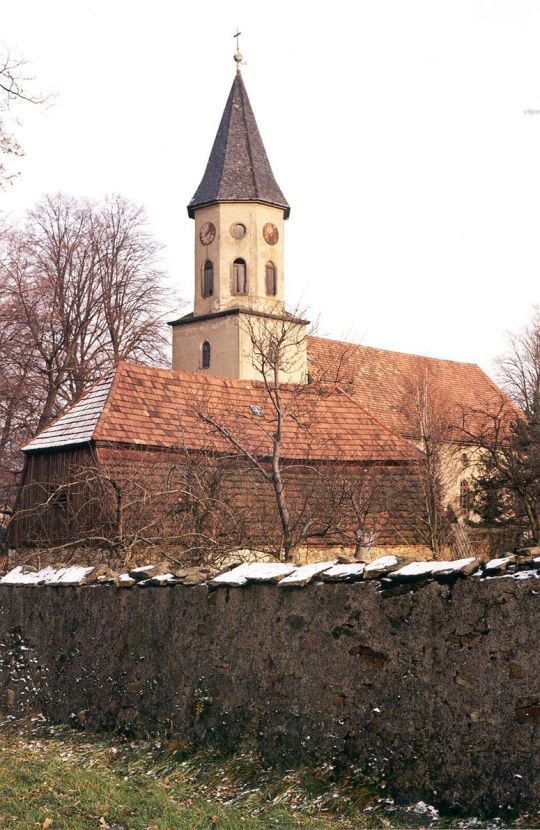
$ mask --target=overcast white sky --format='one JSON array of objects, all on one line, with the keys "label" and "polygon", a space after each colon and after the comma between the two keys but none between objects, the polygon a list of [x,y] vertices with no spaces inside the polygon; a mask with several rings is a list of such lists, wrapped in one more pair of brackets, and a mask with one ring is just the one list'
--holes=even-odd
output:
[{"label": "overcast white sky", "polygon": [[200,4],[166,0],[20,0],[1,4],[4,43],[30,61],[39,88],[56,94],[52,107],[23,113],[19,137],[26,150],[20,181],[0,196],[0,208],[17,216],[48,191],[96,197],[116,191],[145,204],[155,235],[166,245],[165,264],[185,300],[191,301],[193,286],[193,225],[185,209],[202,175],[234,74],[235,26],[242,30],[241,48],[247,63],[242,72],[274,172],[293,210],[286,227],[286,281],[290,304],[301,300],[320,321],[320,333],[386,348],[480,363],[486,369],[504,344],[504,332],[526,323],[532,304],[540,301],[540,3],[523,0],[342,0],[309,3],[206,0]]}]

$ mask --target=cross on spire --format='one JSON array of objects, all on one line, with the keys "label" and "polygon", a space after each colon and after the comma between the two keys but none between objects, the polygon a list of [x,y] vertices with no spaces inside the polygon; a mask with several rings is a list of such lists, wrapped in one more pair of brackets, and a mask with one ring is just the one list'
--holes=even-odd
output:
[{"label": "cross on spire", "polygon": [[234,59],[237,65],[237,71],[240,72],[240,65],[243,59],[242,55],[239,48],[239,38],[241,33],[237,28],[237,31],[233,37],[236,38],[236,42],[237,50],[234,56]]}]

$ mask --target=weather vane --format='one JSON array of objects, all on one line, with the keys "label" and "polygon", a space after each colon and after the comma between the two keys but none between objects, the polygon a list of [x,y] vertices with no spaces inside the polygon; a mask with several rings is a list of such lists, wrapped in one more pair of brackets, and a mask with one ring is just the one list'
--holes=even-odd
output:
[{"label": "weather vane", "polygon": [[243,58],[239,48],[239,38],[241,33],[238,29],[234,37],[236,41],[237,50],[234,56],[234,59],[237,65],[237,70],[239,71]]}]

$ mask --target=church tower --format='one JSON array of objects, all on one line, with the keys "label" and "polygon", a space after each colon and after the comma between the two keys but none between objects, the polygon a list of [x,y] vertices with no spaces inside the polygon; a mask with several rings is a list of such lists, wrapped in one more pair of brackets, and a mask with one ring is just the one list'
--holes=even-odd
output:
[{"label": "church tower", "polygon": [[[305,381],[307,374],[305,331],[306,321],[295,319],[284,310],[284,222],[289,216],[290,208],[274,177],[247,94],[241,74],[238,67],[225,107],[204,175],[188,207],[188,214],[195,222],[194,311],[173,323],[173,368],[247,379],[260,379],[260,359],[252,350],[260,346],[258,333],[269,341],[284,341],[283,332],[288,328],[288,352],[281,371],[281,380],[294,382]],[[239,65],[242,57],[238,51],[234,58]]]}]

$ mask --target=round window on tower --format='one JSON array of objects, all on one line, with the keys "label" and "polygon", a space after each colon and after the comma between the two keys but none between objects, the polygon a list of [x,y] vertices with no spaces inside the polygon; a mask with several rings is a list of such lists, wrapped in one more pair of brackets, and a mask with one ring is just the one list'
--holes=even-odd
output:
[{"label": "round window on tower", "polygon": [[233,238],[238,240],[243,238],[246,234],[247,230],[245,225],[241,223],[234,223],[230,229],[231,234]]}]

